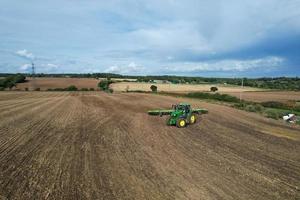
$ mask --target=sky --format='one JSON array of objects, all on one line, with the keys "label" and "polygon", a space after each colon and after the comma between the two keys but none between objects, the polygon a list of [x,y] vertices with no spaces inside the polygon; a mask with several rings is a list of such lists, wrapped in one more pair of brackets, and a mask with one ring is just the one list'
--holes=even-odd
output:
[{"label": "sky", "polygon": [[35,64],[37,73],[93,73],[102,72],[135,75],[173,75],[223,77],[251,77],[300,76],[300,0],[163,0],[112,0],[108,1],[96,0],[53,0],[49,1],[27,0],[0,0],[0,73],[27,73],[31,71],[31,61]]}]

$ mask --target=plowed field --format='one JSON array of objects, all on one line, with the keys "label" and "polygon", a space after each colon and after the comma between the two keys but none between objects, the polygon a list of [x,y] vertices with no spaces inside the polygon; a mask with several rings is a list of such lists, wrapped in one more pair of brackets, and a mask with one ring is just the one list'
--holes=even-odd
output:
[{"label": "plowed field", "polygon": [[25,88],[28,88],[29,90],[33,90],[33,88],[40,88],[40,90],[44,90],[59,88],[64,88],[68,87],[72,85],[76,86],[78,89],[85,88],[91,88],[98,89],[97,85],[99,82],[99,80],[92,78],[66,78],[36,77],[33,81],[31,77],[26,77],[27,82],[17,84],[17,87],[13,89],[25,90]]},{"label": "plowed field", "polygon": [[[178,199],[300,199],[300,128],[262,117],[256,114],[237,110],[227,107],[191,100],[156,95],[138,94],[109,94],[98,92],[0,92],[0,198],[11,199]],[[146,111],[153,108],[168,108],[173,104],[181,101],[188,102],[195,107],[203,107],[209,109],[209,114],[205,115],[194,125],[181,129],[165,126],[165,118],[147,116]]]}]

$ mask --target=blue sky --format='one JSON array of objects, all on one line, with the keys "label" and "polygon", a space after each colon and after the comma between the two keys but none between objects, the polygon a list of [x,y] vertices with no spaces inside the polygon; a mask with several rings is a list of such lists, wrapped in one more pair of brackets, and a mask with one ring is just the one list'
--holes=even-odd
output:
[{"label": "blue sky", "polygon": [[32,1],[0,0],[0,72],[30,72],[30,62],[34,61],[37,73],[82,73],[105,72],[138,75],[157,74],[161,75],[165,74],[197,76],[231,77],[244,76],[252,77],[273,76],[300,76],[300,0],[210,0],[163,0],[119,0],[103,1],[72,0]]}]

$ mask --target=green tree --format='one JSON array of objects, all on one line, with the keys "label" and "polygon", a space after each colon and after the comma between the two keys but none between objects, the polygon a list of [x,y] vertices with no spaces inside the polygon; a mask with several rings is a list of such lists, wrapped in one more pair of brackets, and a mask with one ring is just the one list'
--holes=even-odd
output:
[{"label": "green tree", "polygon": [[98,83],[98,88],[99,86],[100,90],[104,91],[108,91],[109,87],[109,85],[113,82],[109,80],[103,80]]},{"label": "green tree", "polygon": [[218,88],[214,86],[210,88],[210,91],[214,92],[218,91]]},{"label": "green tree", "polygon": [[157,86],[153,85],[151,85],[150,88],[152,92],[157,92]]}]

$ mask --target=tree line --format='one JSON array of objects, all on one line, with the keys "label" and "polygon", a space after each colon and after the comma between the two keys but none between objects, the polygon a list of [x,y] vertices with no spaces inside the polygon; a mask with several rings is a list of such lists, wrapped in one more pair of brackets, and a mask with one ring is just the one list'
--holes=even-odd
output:
[{"label": "tree line", "polygon": [[[83,78],[105,78],[109,80],[112,78],[129,79],[136,79],[137,82],[143,82],[152,83],[158,80],[168,83],[179,84],[223,84],[238,85],[242,85],[242,79],[244,86],[254,87],[268,89],[293,90],[300,90],[300,77],[281,77],[271,78],[267,77],[259,78],[225,78],[203,77],[198,77],[176,76],[165,75],[157,76],[139,76],[123,75],[111,73],[98,73],[76,74],[71,73],[67,74],[44,74],[42,73],[34,75],[37,77],[60,77]],[[14,74],[0,74],[0,76],[4,77],[9,76],[14,76]],[[21,74],[24,76],[30,76],[30,74]]]}]

